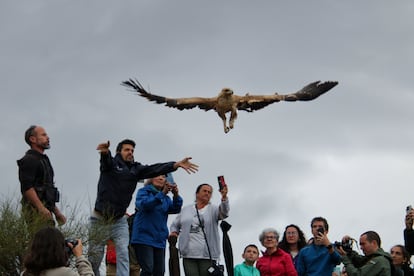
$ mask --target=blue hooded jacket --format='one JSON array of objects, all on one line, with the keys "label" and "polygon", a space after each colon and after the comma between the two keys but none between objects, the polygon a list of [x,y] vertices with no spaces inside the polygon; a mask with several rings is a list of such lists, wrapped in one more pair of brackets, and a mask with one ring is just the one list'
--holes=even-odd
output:
[{"label": "blue hooded jacket", "polygon": [[136,198],[136,211],[132,229],[131,244],[141,244],[151,246],[157,248],[166,248],[166,242],[169,233],[167,225],[168,214],[176,214],[180,212],[184,200],[179,196],[171,198],[155,188],[151,183],[138,190]]}]

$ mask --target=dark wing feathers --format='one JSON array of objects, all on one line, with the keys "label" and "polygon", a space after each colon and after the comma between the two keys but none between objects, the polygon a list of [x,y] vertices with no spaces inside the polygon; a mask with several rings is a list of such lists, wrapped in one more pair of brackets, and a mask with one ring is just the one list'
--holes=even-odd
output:
[{"label": "dark wing feathers", "polygon": [[127,81],[123,81],[121,84],[121,85],[131,88],[137,92],[138,92],[139,95],[146,98],[151,101],[154,101],[159,104],[164,103],[166,102],[166,98],[161,96],[151,94],[145,90],[138,80],[134,80],[130,79]]},{"label": "dark wing feathers", "polygon": [[136,91],[139,95],[159,104],[165,103],[166,106],[176,108],[180,110],[191,109],[198,106],[199,108],[207,111],[214,108],[217,101],[217,97],[211,98],[194,97],[192,98],[169,98],[149,93],[149,92],[145,90],[141,84],[136,80],[130,79],[121,83],[122,85],[132,89]]},{"label": "dark wing feathers", "polygon": [[282,101],[308,101],[313,100],[325,93],[331,89],[339,83],[335,81],[329,81],[321,83],[320,81],[316,81],[307,85],[300,90],[292,94],[280,95],[276,93],[272,95],[247,95],[239,98],[238,109],[250,112],[261,109],[275,102]]},{"label": "dark wing feathers", "polygon": [[325,93],[331,89],[339,83],[335,81],[329,81],[321,83],[320,81],[316,81],[307,85],[300,90],[295,93],[286,95],[284,95],[284,100],[287,101],[308,101],[316,99],[316,98]]}]

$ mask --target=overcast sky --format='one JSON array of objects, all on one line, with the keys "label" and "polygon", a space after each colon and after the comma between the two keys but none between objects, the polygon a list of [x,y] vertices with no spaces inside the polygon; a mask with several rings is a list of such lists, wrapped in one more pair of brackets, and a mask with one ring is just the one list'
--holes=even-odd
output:
[{"label": "overcast sky", "polygon": [[[0,5],[0,105],[1,197],[20,199],[16,162],[28,148],[23,139],[24,132],[32,123],[44,126],[51,139],[51,149],[47,151],[55,170],[55,179],[66,205],[80,205],[86,214],[93,206],[99,172],[99,156],[95,149],[98,143],[110,140],[113,148],[123,138],[133,138],[137,143],[135,159],[144,164],[177,160],[189,155],[201,168],[196,175],[188,175],[180,169],[175,175],[185,204],[192,204],[196,186],[205,182],[217,187],[216,175],[224,175],[229,187],[231,211],[228,221],[233,226],[230,232],[236,264],[241,262],[241,252],[248,243],[260,244],[257,236],[265,227],[274,227],[282,233],[286,225],[293,223],[300,226],[310,239],[310,220],[316,216],[325,216],[330,224],[329,239],[334,242],[347,233],[356,238],[367,230],[375,230],[382,236],[384,251],[403,240],[405,206],[413,203],[414,132],[413,128],[414,106],[414,27],[413,23],[414,5],[412,1],[252,1],[149,1],[2,1]],[[279,102],[253,113],[240,112],[234,129],[224,135],[221,121],[215,112],[196,109],[180,111],[151,103],[122,87],[120,83],[129,78],[136,78],[153,93],[170,97],[213,97],[224,87],[230,87],[238,94],[294,93],[309,82],[335,80],[340,84],[326,94],[311,102]],[[216,190],[212,202],[219,203],[219,194]]]}]

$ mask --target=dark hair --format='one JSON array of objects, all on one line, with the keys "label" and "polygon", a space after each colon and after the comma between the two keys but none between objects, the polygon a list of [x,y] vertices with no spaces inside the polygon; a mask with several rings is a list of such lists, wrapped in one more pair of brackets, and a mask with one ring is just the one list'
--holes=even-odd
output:
[{"label": "dark hair", "polygon": [[291,225],[286,226],[283,235],[282,239],[279,244],[278,247],[282,249],[287,252],[290,252],[289,245],[289,244],[287,241],[287,229],[290,227],[292,227],[296,229],[298,233],[298,239],[297,244],[298,250],[299,250],[306,246],[307,244],[305,236],[303,232],[298,226],[294,224],[289,224]]},{"label": "dark hair", "polygon": [[125,139],[120,142],[119,143],[116,148],[116,152],[118,153],[121,152],[122,148],[124,144],[132,145],[132,146],[134,149],[136,145],[134,141],[129,139]]},{"label": "dark hair", "polygon": [[38,126],[36,125],[32,125],[25,131],[25,135],[24,138],[26,143],[30,146],[31,146],[31,144],[30,137],[35,135],[35,128]]},{"label": "dark hair", "polygon": [[411,260],[411,255],[405,247],[406,246],[400,245],[402,244],[398,244],[393,246],[392,245],[391,251],[392,249],[392,248],[396,247],[400,248],[403,256],[403,265],[405,265],[409,266],[411,263],[410,258]]},{"label": "dark hair", "polygon": [[27,272],[35,275],[39,275],[41,271],[48,269],[60,267],[67,266],[68,260],[68,255],[65,249],[65,240],[63,234],[57,229],[48,225],[47,227],[41,229],[35,234],[30,247],[29,251],[24,260],[24,265]]},{"label": "dark hair", "polygon": [[210,184],[204,183],[202,184],[200,184],[196,189],[196,194],[201,190],[202,186],[206,185],[210,187],[212,190],[212,186]]},{"label": "dark hair", "polygon": [[259,250],[258,247],[254,244],[250,244],[248,245],[244,248],[243,255],[249,247],[252,247],[256,249],[259,254]]},{"label": "dark hair", "polygon": [[381,240],[379,234],[374,231],[368,231],[362,234],[361,235],[361,236],[366,235],[367,239],[369,242],[376,241],[376,242],[379,248],[380,246],[381,248]]},{"label": "dark hair", "polygon": [[312,219],[311,223],[311,227],[313,226],[314,222],[318,221],[322,221],[324,224],[324,230],[327,231],[329,230],[329,226],[327,220],[325,218],[321,217],[316,217]]}]

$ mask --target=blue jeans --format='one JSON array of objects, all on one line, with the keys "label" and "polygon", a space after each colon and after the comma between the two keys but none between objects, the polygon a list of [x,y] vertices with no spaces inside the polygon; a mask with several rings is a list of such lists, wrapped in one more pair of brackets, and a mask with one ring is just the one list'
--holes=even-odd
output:
[{"label": "blue jeans", "polygon": [[122,276],[129,275],[129,256],[128,252],[129,236],[129,232],[127,220],[125,216],[119,219],[109,222],[99,218],[91,216],[90,218],[89,241],[89,247],[88,258],[92,265],[95,276],[100,276],[99,267],[103,259],[105,246],[108,239],[112,239],[115,244],[116,256],[117,263],[116,266],[117,270],[116,275]]},{"label": "blue jeans", "polygon": [[165,271],[165,248],[156,248],[151,246],[140,244],[132,244],[136,254],[137,260],[141,268],[141,276],[163,276]]}]

